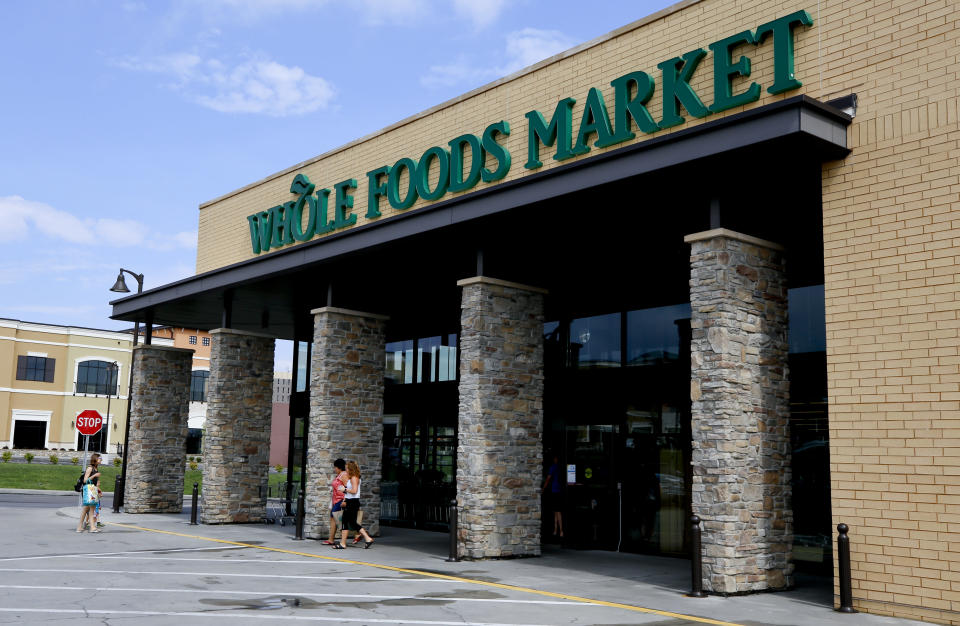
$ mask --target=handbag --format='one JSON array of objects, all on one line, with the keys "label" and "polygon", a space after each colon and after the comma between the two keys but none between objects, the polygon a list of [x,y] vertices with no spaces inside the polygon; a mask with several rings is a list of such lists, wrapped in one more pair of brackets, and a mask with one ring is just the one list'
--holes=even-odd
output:
[{"label": "handbag", "polygon": [[93,506],[97,504],[99,500],[97,486],[93,484],[89,483],[82,486],[82,500],[83,506]]}]

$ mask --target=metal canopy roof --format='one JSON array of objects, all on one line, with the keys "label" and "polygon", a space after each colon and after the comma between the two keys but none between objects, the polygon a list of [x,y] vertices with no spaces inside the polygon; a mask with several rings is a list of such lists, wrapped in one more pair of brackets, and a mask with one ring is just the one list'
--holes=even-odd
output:
[{"label": "metal canopy roof", "polygon": [[[802,95],[738,114],[649,139],[640,143],[555,168],[352,229],[112,301],[112,319],[134,321],[150,319],[155,324],[210,329],[223,326],[225,302],[230,301],[230,327],[269,334],[291,340],[300,315],[312,308],[327,304],[327,288],[333,282],[340,287],[348,282],[364,283],[367,292],[390,287],[396,280],[397,273],[377,279],[373,275],[392,271],[390,251],[399,245],[428,246],[425,237],[438,232],[465,233],[478,221],[531,204],[669,168],[718,162],[718,157],[742,150],[787,148],[800,159],[819,162],[844,158],[850,151],[847,147],[847,130],[851,117],[828,105]],[[350,299],[334,298],[334,305],[355,309],[354,300],[365,300],[355,286]],[[445,278],[439,284],[451,286],[456,282]],[[457,270],[435,267],[438,274]],[[476,274],[468,267],[460,278]],[[428,272],[419,274],[419,279],[430,280]],[[358,277],[359,270],[377,268]]]}]

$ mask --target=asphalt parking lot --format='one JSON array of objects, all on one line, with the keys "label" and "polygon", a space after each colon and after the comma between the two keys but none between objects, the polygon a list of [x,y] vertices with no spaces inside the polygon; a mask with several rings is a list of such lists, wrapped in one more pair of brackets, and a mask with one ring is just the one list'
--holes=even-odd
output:
[{"label": "asphalt parking lot", "polygon": [[550,547],[541,559],[448,563],[445,534],[386,527],[373,548],[336,551],[315,541],[294,541],[291,527],[260,525],[190,526],[188,515],[104,515],[108,525],[101,534],[74,533],[77,518],[74,497],[66,496],[53,506],[18,506],[16,499],[4,502],[6,530],[0,541],[0,623],[154,624],[259,623],[281,620],[292,622],[339,622],[349,624],[547,624],[783,624],[910,624],[916,622],[866,615],[840,615],[831,610],[828,595],[814,596],[812,590],[731,598],[691,599],[682,595],[689,583],[689,566],[680,560],[590,551],[571,551]]}]

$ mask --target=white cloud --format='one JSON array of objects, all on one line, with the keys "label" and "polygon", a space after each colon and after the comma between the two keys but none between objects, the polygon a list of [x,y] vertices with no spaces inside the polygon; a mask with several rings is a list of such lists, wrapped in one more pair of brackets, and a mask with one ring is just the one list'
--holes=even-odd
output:
[{"label": "white cloud", "polygon": [[135,220],[120,220],[109,218],[80,218],[68,212],[56,209],[44,203],[27,200],[19,196],[0,197],[0,222],[5,225],[0,231],[0,241],[24,241],[36,236],[35,232],[54,240],[75,244],[106,246],[117,248],[137,246],[144,246],[154,250],[191,249],[196,248],[196,232],[183,232],[168,236],[155,232],[143,223]]},{"label": "white cloud", "polygon": [[470,19],[477,28],[482,28],[494,22],[499,16],[502,10],[506,5],[506,0],[454,0],[454,7],[457,13]]},{"label": "white cloud", "polygon": [[309,75],[301,67],[284,65],[266,59],[254,59],[230,65],[216,58],[205,59],[193,53],[177,53],[146,59],[131,57],[114,61],[116,66],[133,71],[161,74],[170,77],[173,81],[165,86],[182,93],[190,100],[212,110],[229,113],[255,113],[278,117],[308,113],[328,107],[336,94],[334,87],[323,78]]},{"label": "white cloud", "polygon": [[481,66],[473,64],[463,57],[450,64],[431,66],[428,74],[421,77],[419,82],[426,87],[450,87],[460,84],[475,86],[515,72],[571,48],[575,44],[575,40],[559,31],[527,28],[509,33],[505,36],[504,49],[500,56],[504,60],[500,66]]},{"label": "white cloud", "polygon": [[506,48],[507,63],[504,67],[504,73],[508,74],[536,63],[573,47],[575,40],[559,31],[530,28],[525,28],[519,31],[512,32],[507,35]]}]

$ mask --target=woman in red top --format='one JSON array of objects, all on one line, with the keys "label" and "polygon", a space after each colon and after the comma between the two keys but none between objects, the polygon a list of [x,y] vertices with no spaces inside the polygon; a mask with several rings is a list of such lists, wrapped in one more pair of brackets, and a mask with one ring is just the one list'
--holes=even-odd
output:
[{"label": "woman in red top", "polygon": [[336,537],[336,533],[340,531],[342,527],[342,506],[345,494],[345,486],[348,480],[348,476],[345,470],[346,465],[344,459],[340,458],[334,461],[334,467],[336,474],[331,483],[332,497],[332,501],[330,519],[330,533],[329,540],[323,542],[328,545],[333,545]]}]

